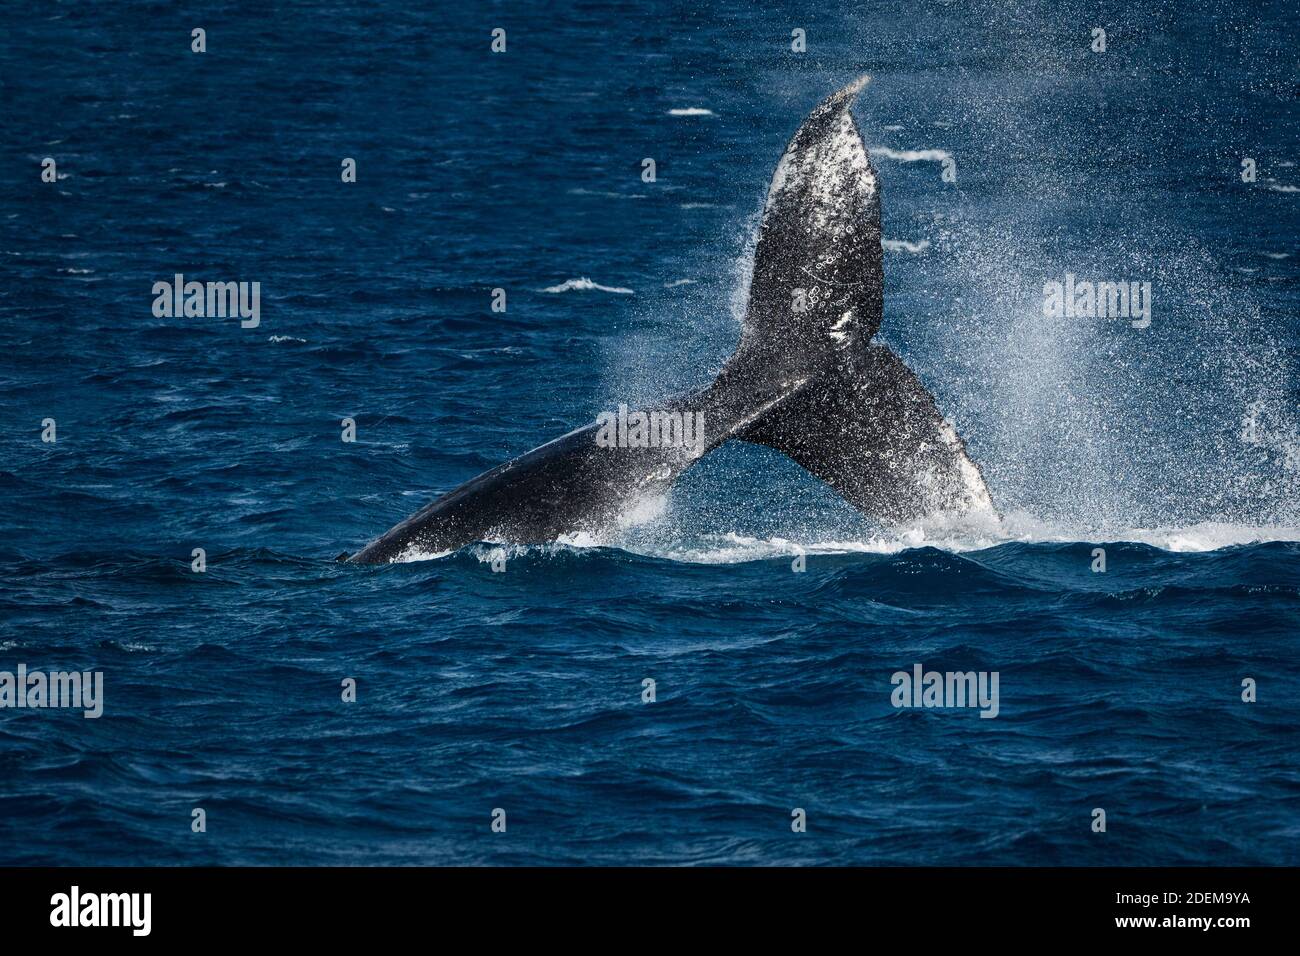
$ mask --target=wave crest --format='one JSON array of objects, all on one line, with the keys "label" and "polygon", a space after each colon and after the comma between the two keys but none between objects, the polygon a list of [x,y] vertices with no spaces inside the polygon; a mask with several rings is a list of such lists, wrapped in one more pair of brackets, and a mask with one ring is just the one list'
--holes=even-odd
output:
[{"label": "wave crest", "polygon": [[618,294],[634,294],[634,290],[630,288],[605,286],[595,282],[586,276],[575,279],[570,279],[560,284],[540,289],[542,293],[557,294],[572,291],[588,291],[592,290]]}]

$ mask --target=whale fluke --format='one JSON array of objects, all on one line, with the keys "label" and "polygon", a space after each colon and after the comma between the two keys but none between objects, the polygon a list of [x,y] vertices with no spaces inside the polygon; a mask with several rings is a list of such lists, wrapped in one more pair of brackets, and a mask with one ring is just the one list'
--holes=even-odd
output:
[{"label": "whale fluke", "polygon": [[736,437],[781,451],[832,488],[861,511],[893,525],[936,514],[994,513],[992,501],[979,469],[969,457],[960,437],[939,411],[933,397],[897,355],[880,343],[871,343],[850,356]]},{"label": "whale fluke", "polygon": [[576,532],[604,532],[641,499],[665,491],[698,457],[732,438],[776,448],[820,478],[859,509],[890,524],[938,513],[995,512],[980,471],[924,386],[902,360],[874,338],[882,323],[883,291],[879,182],[849,108],[868,80],[864,76],[824,99],[798,129],[780,160],[769,187],[755,253],[746,314],[739,347],[710,386],[653,409],[661,422],[693,415],[703,428],[695,445],[625,442],[607,442],[608,422],[589,424],[472,479],[431,503],[352,556],[351,561],[373,563],[448,551],[476,541],[545,542]]},{"label": "whale fluke", "polygon": [[883,307],[883,268],[880,184],[849,108],[869,79],[864,76],[828,97],[815,109],[793,137],[774,174],[765,207],[741,345],[731,365],[749,364],[805,379],[795,395],[735,437],[777,449],[820,478],[860,510],[893,525],[939,512],[960,513],[994,510],[982,474],[918,377],[887,347],[872,339],[880,329]]},{"label": "whale fluke", "polygon": [[765,361],[816,373],[830,361],[833,353],[870,340],[880,327],[883,303],[883,271],[879,182],[849,108],[869,79],[864,76],[825,99],[805,120],[783,153],[769,186],[755,253],[744,330],[734,362],[745,362],[756,352]]}]

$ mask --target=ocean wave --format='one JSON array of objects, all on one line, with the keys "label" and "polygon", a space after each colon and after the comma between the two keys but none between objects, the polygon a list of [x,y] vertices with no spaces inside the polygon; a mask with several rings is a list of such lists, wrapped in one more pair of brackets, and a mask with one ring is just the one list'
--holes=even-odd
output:
[{"label": "ocean wave", "polygon": [[694,107],[686,108],[673,108],[668,111],[668,115],[680,117],[711,116],[715,115],[712,110],[706,108]]},{"label": "ocean wave", "polygon": [[544,293],[557,294],[572,291],[585,291],[592,290],[618,294],[633,294],[634,290],[624,287],[617,287],[601,285],[586,277],[570,279],[558,285],[547,287],[539,290]]}]

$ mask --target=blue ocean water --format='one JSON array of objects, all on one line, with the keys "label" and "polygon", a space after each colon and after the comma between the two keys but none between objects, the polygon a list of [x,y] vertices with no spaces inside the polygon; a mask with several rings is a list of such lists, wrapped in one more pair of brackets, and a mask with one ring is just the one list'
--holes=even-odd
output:
[{"label": "blue ocean water", "polygon": [[[126,0],[112,4],[52,3],[9,15],[0,42],[0,444],[0,670],[102,670],[105,714],[0,709],[0,863],[157,864],[1294,864],[1300,861],[1300,493],[1297,26],[1290,4],[1038,3],[655,4],[217,3],[195,8]],[[735,346],[757,220],[768,180],[790,134],[820,98],[863,72],[873,76],[855,111],[883,182],[887,340],[922,377],[981,465],[1006,522],[1001,528],[876,527],[775,451],[725,446],[613,538],[507,549],[501,574],[486,542],[444,557],[376,568],[334,562],[459,482],[615,407],[706,384]],[[1043,286],[1070,276],[1152,283],[1152,323],[1043,317]],[[152,284],[174,276],[261,282],[261,321],[154,317]],[[999,673],[1000,712],[892,707],[893,673],[929,669]],[[190,52],[192,28],[206,29],[206,53]],[[489,51],[494,27],[506,29],[506,53]]]}]

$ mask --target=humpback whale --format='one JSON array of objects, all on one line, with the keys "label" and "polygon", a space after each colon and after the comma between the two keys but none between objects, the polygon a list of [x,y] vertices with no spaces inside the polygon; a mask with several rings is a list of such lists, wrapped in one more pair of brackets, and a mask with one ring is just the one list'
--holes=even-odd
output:
[{"label": "humpback whale", "polygon": [[739,346],[712,383],[699,391],[663,402],[657,410],[668,415],[694,414],[705,435],[696,444],[599,441],[601,424],[590,423],[473,478],[429,504],[361,549],[349,560],[374,564],[452,550],[473,542],[544,543],[570,533],[605,531],[640,500],[662,493],[703,454],[732,439],[764,445],[784,453],[863,512],[891,525],[937,514],[996,513],[982,474],[918,377],[877,338],[883,307],[880,183],[849,108],[869,78],[862,77],[823,100],[798,128],[773,173],[761,220]]}]

